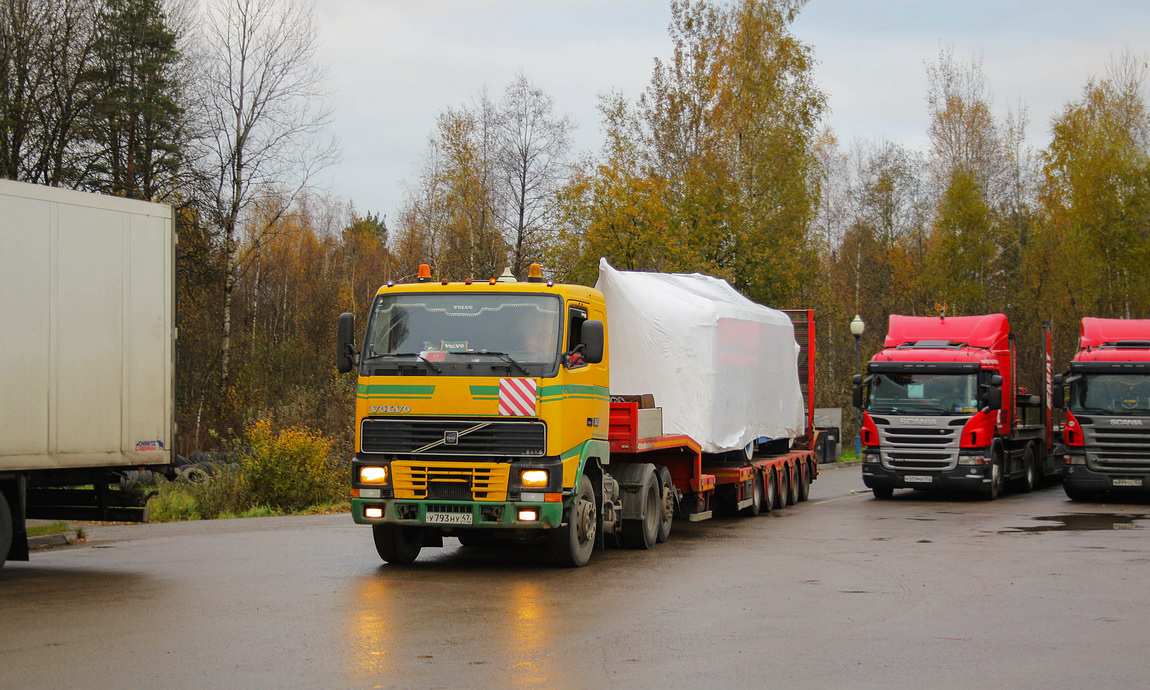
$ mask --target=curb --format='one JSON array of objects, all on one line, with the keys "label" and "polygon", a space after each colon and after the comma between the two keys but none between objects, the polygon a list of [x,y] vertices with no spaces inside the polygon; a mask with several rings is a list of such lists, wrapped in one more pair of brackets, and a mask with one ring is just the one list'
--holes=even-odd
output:
[{"label": "curb", "polygon": [[862,461],[848,461],[846,462],[822,463],[817,465],[818,469],[831,469],[855,467],[862,465]]},{"label": "curb", "polygon": [[77,531],[69,531],[64,533],[36,536],[27,538],[29,548],[67,546],[76,542],[78,538]]}]

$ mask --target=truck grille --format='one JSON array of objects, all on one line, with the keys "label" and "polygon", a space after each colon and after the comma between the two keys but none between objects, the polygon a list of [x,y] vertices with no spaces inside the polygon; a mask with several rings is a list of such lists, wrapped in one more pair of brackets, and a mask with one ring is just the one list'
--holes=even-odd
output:
[{"label": "truck grille", "polygon": [[1134,427],[1102,426],[1107,422],[1103,420],[1091,420],[1084,423],[1080,417],[1088,454],[1088,466],[1094,471],[1150,471],[1150,419],[1146,426]]},{"label": "truck grille", "polygon": [[546,446],[546,424],[537,420],[447,419],[365,418],[361,428],[361,449],[364,453],[486,456],[491,457],[539,457],[544,455]]},{"label": "truck grille", "polygon": [[942,418],[939,426],[925,426],[901,424],[892,419],[872,417],[879,434],[881,462],[888,469],[925,470],[946,470],[956,467],[958,455],[961,430],[968,418]]},{"label": "truck grille", "polygon": [[400,499],[431,500],[506,501],[510,465],[504,463],[462,463],[450,461],[438,462],[394,461],[392,467],[395,498]]}]

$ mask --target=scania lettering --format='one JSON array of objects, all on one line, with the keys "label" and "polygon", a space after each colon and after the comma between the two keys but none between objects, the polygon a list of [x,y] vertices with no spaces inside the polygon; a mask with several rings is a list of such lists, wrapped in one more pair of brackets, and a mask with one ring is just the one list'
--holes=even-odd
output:
[{"label": "scania lettering", "polygon": [[1110,492],[1150,493],[1150,320],[1088,318],[1081,321],[1080,348],[1066,373],[1055,378],[1054,405],[1066,409],[1057,454],[1064,462],[1064,489],[1069,498],[1081,501],[1098,499]]},{"label": "scania lettering", "polygon": [[544,281],[540,265],[533,265],[525,282],[432,280],[429,266],[420,266],[417,283],[387,285],[377,290],[362,337],[353,339],[354,316],[344,313],[338,324],[337,368],[358,373],[355,454],[352,464],[352,512],[355,523],[371,525],[377,554],[388,563],[413,562],[424,547],[442,546],[446,537],[472,548],[496,542],[541,540],[559,565],[585,566],[595,549],[613,545],[645,550],[669,537],[673,519],[703,520],[718,508],[751,516],[805,500],[817,469],[811,446],[814,325],[809,310],[787,314],[751,303],[724,282],[704,276],[617,272],[603,261],[597,288]]},{"label": "scania lettering", "polygon": [[1014,340],[1005,315],[993,314],[963,317],[918,317],[891,315],[883,349],[868,363],[865,377],[856,375],[852,403],[864,412],[861,434],[863,482],[878,499],[889,499],[898,488],[971,491],[993,500],[1010,480],[1028,492],[1046,476],[1057,473],[1061,467],[1051,451],[1052,431],[1049,400],[1051,357],[1049,326],[1042,327],[1045,346],[1045,382],[1043,395],[1032,395],[1019,385]]}]

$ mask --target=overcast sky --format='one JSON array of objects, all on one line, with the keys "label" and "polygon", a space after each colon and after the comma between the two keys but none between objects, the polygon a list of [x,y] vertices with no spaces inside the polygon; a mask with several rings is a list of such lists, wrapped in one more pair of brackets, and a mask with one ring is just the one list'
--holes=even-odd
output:
[{"label": "overcast sky", "polygon": [[[576,152],[598,150],[602,137],[596,105],[599,95],[617,89],[633,101],[649,82],[654,58],[670,55],[669,0],[326,0],[316,3],[320,21],[319,59],[329,70],[334,133],[341,144],[342,160],[323,174],[322,184],[334,194],[354,202],[357,210],[394,217],[403,197],[403,181],[414,179],[437,115],[446,108],[469,104],[483,88],[497,100],[518,71],[554,97],[557,109],[572,116],[578,125],[574,140]],[[921,150],[927,144],[926,64],[935,61],[942,46],[950,46],[960,64],[980,57],[997,116],[1022,102],[1028,111],[1030,144],[1040,148],[1048,141],[1050,118],[1080,95],[1088,77],[1104,75],[1108,64],[1126,48],[1143,60],[1150,59],[1150,2],[1141,0],[810,0],[792,28],[796,36],[815,50],[817,81],[830,99],[825,121],[846,145],[856,138],[888,140]]]}]

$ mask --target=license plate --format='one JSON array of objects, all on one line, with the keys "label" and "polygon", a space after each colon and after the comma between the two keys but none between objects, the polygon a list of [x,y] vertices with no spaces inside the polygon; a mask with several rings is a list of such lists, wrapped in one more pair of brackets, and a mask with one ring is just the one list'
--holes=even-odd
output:
[{"label": "license plate", "polygon": [[1141,487],[1144,481],[1140,478],[1135,478],[1119,479],[1112,479],[1112,485],[1116,487]]},{"label": "license plate", "polygon": [[904,481],[908,483],[932,483],[933,479],[931,476],[921,475],[908,475],[904,477]]},{"label": "license plate", "polygon": [[454,513],[428,512],[426,515],[426,523],[431,524],[466,525],[472,524],[472,515],[470,512],[466,513]]}]

